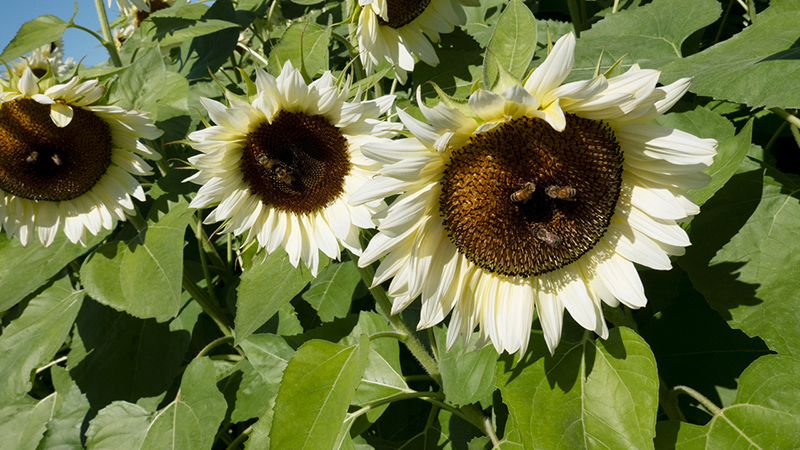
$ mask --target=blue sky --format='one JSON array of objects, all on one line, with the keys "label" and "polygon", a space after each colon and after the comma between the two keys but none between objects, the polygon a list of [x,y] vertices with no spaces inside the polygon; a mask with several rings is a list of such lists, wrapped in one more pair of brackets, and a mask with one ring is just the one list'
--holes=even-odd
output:
[{"label": "blue sky", "polygon": [[[76,2],[78,6],[78,13],[73,22],[79,25],[99,32],[100,26],[94,0],[3,0],[3,7],[0,16],[0,49],[5,48],[14,36],[22,24],[41,15],[48,14],[56,16],[66,21],[72,16]],[[65,57],[72,57],[77,61],[84,57],[84,65],[91,66],[106,60],[107,54],[96,38],[81,30],[70,28],[63,35],[65,46]],[[110,9],[107,0],[103,0],[107,8],[107,13],[111,22],[118,14],[115,1]]]}]

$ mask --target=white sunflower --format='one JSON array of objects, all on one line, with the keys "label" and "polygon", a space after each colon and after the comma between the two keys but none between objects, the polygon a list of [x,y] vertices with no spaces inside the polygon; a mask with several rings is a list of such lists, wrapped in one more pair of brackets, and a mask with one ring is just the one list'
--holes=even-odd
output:
[{"label": "white sunflower", "polygon": [[671,268],[669,255],[680,255],[690,243],[685,231],[676,223],[700,212],[684,190],[705,186],[709,177],[700,171],[711,164],[717,142],[647,122],[668,110],[688,90],[689,78],[664,87],[656,87],[659,72],[632,67],[627,73],[608,79],[604,77],[561,85],[573,66],[575,39],[570,33],[559,40],[550,55],[523,83],[512,85],[500,94],[479,89],[469,97],[468,107],[452,108],[441,103],[429,109],[417,98],[428,125],[399,110],[400,118],[415,137],[364,146],[364,154],[384,164],[379,176],[369,182],[350,199],[354,205],[400,194],[380,217],[378,232],[365,250],[359,264],[367,265],[386,255],[376,272],[375,285],[393,277],[388,293],[394,297],[393,314],[421,295],[422,304],[419,329],[438,324],[451,312],[447,340],[448,348],[461,336],[467,339],[478,325],[483,341],[491,341],[499,352],[524,352],[527,347],[533,314],[537,311],[547,345],[552,352],[560,340],[564,308],[582,326],[606,339],[608,332],[600,303],[640,308],[647,303],[635,264],[663,271]]},{"label": "white sunflower", "polygon": [[361,62],[369,74],[384,58],[392,64],[399,82],[405,83],[408,71],[413,71],[415,63],[414,55],[431,66],[436,66],[439,61],[434,48],[429,39],[437,43],[440,39],[440,34],[452,32],[456,25],[462,25],[467,21],[463,6],[478,6],[478,0],[424,0],[420,1],[386,0],[358,0],[361,7],[357,31]]},{"label": "white sunflower", "polygon": [[[174,4],[176,0],[115,0],[119,11],[120,18],[122,23],[112,30],[112,34],[117,48],[121,47],[124,42],[132,36],[135,31],[146,18],[151,14],[159,10],[168,8]],[[109,0],[108,4],[110,8],[113,0]]]},{"label": "white sunflower", "polygon": [[40,78],[46,75],[48,69],[57,77],[65,76],[68,71],[74,68],[76,64],[71,57],[63,60],[63,41],[60,37],[58,40],[40,47],[16,61],[11,61],[10,64],[11,71],[19,77],[22,75],[26,67],[30,67],[34,75]]},{"label": "white sunflower", "polygon": [[299,71],[287,61],[277,79],[261,69],[256,69],[256,93],[248,103],[229,98],[230,108],[207,98],[201,99],[215,125],[190,134],[193,147],[202,153],[188,159],[200,171],[188,179],[202,186],[190,206],[194,208],[217,207],[205,218],[205,223],[226,222],[222,232],[247,233],[245,243],[254,240],[269,253],[279,246],[285,249],[295,268],[301,259],[314,275],[318,272],[320,250],[331,259],[340,257],[340,245],[360,255],[359,228],[374,228],[373,213],[386,206],[380,198],[355,207],[347,204],[347,198],[375,174],[376,164],[363,156],[360,149],[364,144],[388,141],[403,125],[378,120],[392,105],[394,96],[386,96],[370,101],[347,102],[349,87],[347,82],[339,91],[329,70],[308,86]]},{"label": "white sunflower", "polygon": [[134,176],[151,175],[151,168],[139,155],[157,159],[161,156],[138,140],[158,138],[162,133],[141,112],[100,104],[104,89],[96,80],[80,82],[77,78],[43,90],[30,68],[26,68],[20,78],[9,83],[2,81],[0,93],[0,228],[4,228],[9,238],[16,235],[23,245],[28,245],[36,235],[44,246],[51,245],[60,227],[72,243],[86,244],[86,231],[96,236],[103,228],[112,230],[115,220],[126,220],[126,214],[135,211],[131,196],[143,201],[145,197],[143,189]]}]

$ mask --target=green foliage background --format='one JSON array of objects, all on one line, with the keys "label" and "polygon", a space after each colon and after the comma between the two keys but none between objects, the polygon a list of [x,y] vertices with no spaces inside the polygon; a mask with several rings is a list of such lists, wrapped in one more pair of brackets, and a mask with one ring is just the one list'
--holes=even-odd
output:
[{"label": "green foliage background", "polygon": [[[800,0],[748,1],[688,0],[620,1],[566,1],[487,0],[467,9],[467,23],[441,38],[436,69],[419,62],[406,84],[396,84],[386,62],[371,77],[359,72],[352,43],[354,1],[216,0],[212,5],[182,1],[149,16],[119,50],[120,66],[77,67],[78,76],[102,78],[115,105],[147,111],[166,134],[155,145],[165,157],[148,185],[148,202],[138,204],[141,224],[127,222],[89,241],[87,248],[70,244],[61,233],[53,246],[22,248],[17,240],[0,239],[0,434],[3,448],[175,449],[365,449],[412,448],[461,449],[597,449],[794,449],[800,447],[800,155],[797,110],[800,99]],[[287,58],[310,80],[326,71],[354,76],[354,86],[375,95],[394,90],[398,107],[417,114],[413,92],[421,85],[427,102],[436,103],[433,80],[441,95],[465,99],[479,82],[492,88],[524,75],[546,57],[549,42],[572,30],[579,32],[572,81],[610,70],[616,75],[634,64],[662,71],[661,83],[694,76],[690,93],[657,122],[719,141],[710,185],[693,193],[703,212],[686,226],[693,244],[668,273],[640,269],[649,301],[647,308],[605,310],[613,327],[607,341],[596,338],[567,319],[561,344],[551,357],[536,323],[526,355],[497,355],[492,347],[444,349],[445,324],[417,333],[415,304],[398,317],[388,317],[383,289],[367,290],[372,268],[359,269],[349,257],[323,264],[318,278],[291,266],[285,253],[257,254],[202,223],[203,213],[187,209],[195,187],[180,182],[192,171],[180,170],[194,150],[180,142],[208,119],[198,97],[222,98],[222,88],[246,95],[256,66],[276,73]],[[73,22],[46,14],[24,25],[0,55],[8,62],[58,38]],[[428,353],[433,373],[427,373],[412,354]],[[236,48],[240,33],[261,58]]]}]

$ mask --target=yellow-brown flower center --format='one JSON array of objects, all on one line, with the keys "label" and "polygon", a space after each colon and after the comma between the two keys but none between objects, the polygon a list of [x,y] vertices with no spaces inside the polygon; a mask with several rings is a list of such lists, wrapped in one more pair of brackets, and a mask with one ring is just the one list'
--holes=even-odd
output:
[{"label": "yellow-brown flower center", "polygon": [[379,18],[379,24],[387,26],[397,29],[402,27],[410,23],[424,12],[432,0],[386,0],[388,13],[388,21]]},{"label": "yellow-brown flower center", "polygon": [[338,128],[333,125],[323,116],[281,111],[271,123],[263,123],[255,130],[248,134],[242,157],[241,166],[244,181],[248,184],[252,193],[260,198],[262,202],[281,210],[298,214],[306,214],[323,208],[336,199],[344,192],[344,179],[351,169],[347,141]]},{"label": "yellow-brown flower center", "polygon": [[604,234],[612,217],[620,191],[623,157],[613,132],[603,123],[568,115],[565,131],[558,132],[541,119],[525,117],[508,122],[490,131],[473,136],[469,143],[452,151],[451,159],[443,175],[440,208],[448,235],[461,254],[483,269],[503,275],[528,277],[556,270],[577,260],[594,246]]},{"label": "yellow-brown flower center", "polygon": [[0,190],[30,200],[61,201],[77,198],[91,189],[105,173],[111,161],[111,132],[107,123],[91,112],[73,106],[73,118],[66,127],[60,128],[55,125],[50,116],[50,106],[41,104],[32,99],[23,97],[0,105]]}]

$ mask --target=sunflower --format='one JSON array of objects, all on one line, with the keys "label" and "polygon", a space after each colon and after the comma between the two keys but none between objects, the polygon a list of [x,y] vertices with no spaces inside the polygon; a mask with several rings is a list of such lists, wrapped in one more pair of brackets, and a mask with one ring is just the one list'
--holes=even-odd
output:
[{"label": "sunflower", "polygon": [[380,197],[399,194],[379,222],[378,231],[359,261],[363,267],[386,255],[376,272],[375,285],[393,277],[388,293],[394,297],[393,314],[421,295],[422,304],[419,329],[433,326],[451,313],[446,344],[451,347],[460,335],[467,340],[477,325],[482,339],[493,343],[498,352],[526,351],[533,315],[536,310],[550,351],[558,346],[565,308],[578,324],[604,338],[609,334],[600,303],[640,308],[647,303],[634,263],[659,270],[671,269],[669,255],[680,255],[691,242],[677,222],[700,212],[684,190],[705,186],[709,177],[700,171],[711,164],[717,142],[647,122],[668,110],[688,90],[689,78],[657,88],[659,72],[634,66],[626,73],[609,79],[602,77],[561,85],[573,68],[575,39],[572,33],[561,37],[543,63],[522,83],[512,85],[499,94],[481,89],[470,95],[468,106],[424,105],[417,90],[418,103],[429,125],[399,110],[400,118],[415,137],[364,146],[364,155],[384,163],[379,175],[352,196],[351,204],[376,201]]},{"label": "sunflower", "polygon": [[438,43],[440,33],[451,33],[456,25],[462,25],[467,21],[463,6],[478,6],[478,0],[358,0],[361,7],[357,31],[361,62],[369,74],[384,58],[392,64],[399,82],[405,83],[408,71],[413,71],[415,55],[431,66],[437,65],[439,60],[433,47],[425,36]]},{"label": "sunflower", "polygon": [[[116,27],[112,31],[113,37],[115,41],[115,45],[119,48],[126,40],[130,38],[143,21],[153,13],[159,10],[166,9],[174,4],[176,0],[116,0],[116,4],[119,9],[122,24]],[[112,0],[109,0],[109,8],[112,4]]]},{"label": "sunflower", "polygon": [[189,134],[195,149],[202,153],[188,159],[199,171],[187,180],[202,185],[190,206],[196,208],[218,205],[205,219],[205,223],[226,222],[221,231],[240,235],[246,232],[245,244],[254,240],[269,253],[281,245],[288,254],[292,265],[297,266],[300,260],[316,275],[319,264],[319,251],[332,258],[340,257],[340,245],[360,255],[359,228],[374,228],[373,214],[385,206],[381,198],[355,207],[347,204],[348,197],[374,174],[375,164],[361,155],[361,145],[383,142],[394,136],[403,125],[380,121],[378,117],[388,111],[395,98],[387,95],[371,101],[346,102],[350,90],[347,82],[339,92],[329,71],[310,84],[306,84],[300,72],[287,61],[277,79],[261,69],[256,69],[256,93],[247,103],[229,96],[230,108],[207,98],[200,99],[216,125]]},{"label": "sunflower", "polygon": [[57,77],[64,76],[70,70],[77,65],[70,56],[66,61],[63,58],[63,41],[60,37],[59,39],[35,49],[29,54],[23,57],[18,61],[10,61],[10,69],[19,77],[22,75],[26,67],[30,67],[34,75],[40,78],[44,77],[49,70]]},{"label": "sunflower", "polygon": [[0,209],[0,228],[4,228],[9,238],[16,235],[23,245],[28,245],[36,234],[44,246],[49,246],[62,226],[69,241],[86,244],[86,231],[96,236],[102,228],[112,230],[115,220],[126,220],[126,212],[134,212],[131,196],[144,201],[144,192],[134,175],[151,175],[151,168],[139,155],[155,159],[161,157],[138,139],[157,139],[162,133],[141,113],[101,104],[104,88],[95,80],[81,82],[75,77],[65,84],[55,85],[43,90],[30,68],[25,68],[21,77],[10,82],[0,81]]}]

